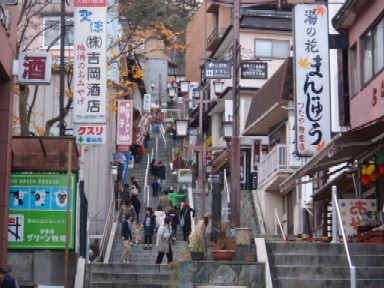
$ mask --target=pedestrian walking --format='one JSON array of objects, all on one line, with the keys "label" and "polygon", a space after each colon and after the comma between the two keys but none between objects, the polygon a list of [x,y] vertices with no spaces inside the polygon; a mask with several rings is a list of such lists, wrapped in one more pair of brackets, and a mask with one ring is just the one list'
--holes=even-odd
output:
[{"label": "pedestrian walking", "polygon": [[163,209],[161,205],[158,205],[154,215],[156,216],[156,230],[158,230],[160,226],[164,224],[164,220],[166,216],[166,214]]},{"label": "pedestrian walking", "polygon": [[139,222],[140,221],[139,218],[140,211],[141,207],[141,203],[138,197],[138,195],[132,195],[131,199],[131,203],[133,206],[136,213],[136,217],[135,222]]},{"label": "pedestrian walking", "polygon": [[179,218],[175,209],[171,209],[167,215],[169,217],[172,219],[172,244],[175,245],[177,243],[176,238],[177,232],[177,228],[179,224]]},{"label": "pedestrian walking", "polygon": [[142,244],[142,240],[143,226],[141,223],[137,222],[135,224],[135,246],[140,245],[138,244]]},{"label": "pedestrian walking", "polygon": [[160,183],[160,192],[165,188],[166,180],[166,172],[167,174],[166,168],[163,162],[161,161],[159,161],[157,174],[159,185]]},{"label": "pedestrian walking", "polygon": [[121,258],[123,263],[129,263],[129,258],[131,250],[131,245],[130,240],[132,237],[132,232],[130,228],[130,219],[132,219],[132,216],[128,214],[122,224],[121,233],[121,238],[123,242],[123,247],[122,258]]},{"label": "pedestrian walking", "polygon": [[157,177],[158,168],[158,164],[156,163],[156,159],[152,159],[151,163],[150,164],[150,173],[152,176],[156,176]]},{"label": "pedestrian walking", "polygon": [[18,288],[19,286],[16,279],[11,275],[11,269],[8,267],[0,267],[0,287],[3,288]]},{"label": "pedestrian walking", "polygon": [[185,202],[183,205],[182,209],[180,212],[180,225],[179,225],[183,232],[183,240],[187,242],[189,237],[191,230],[191,211],[193,215],[192,216],[195,217],[195,210],[190,207],[188,203]]},{"label": "pedestrian walking", "polygon": [[166,217],[163,225],[161,225],[158,231],[156,241],[156,245],[158,252],[158,254],[156,260],[156,264],[161,264],[165,255],[166,255],[168,264],[169,264],[174,261],[173,260],[173,254],[171,245],[172,233],[172,218],[168,217]]},{"label": "pedestrian walking", "polygon": [[156,217],[153,213],[153,211],[151,207],[147,207],[145,216],[143,224],[144,232],[144,250],[151,250],[152,248],[152,238],[156,228]]},{"label": "pedestrian walking", "polygon": [[131,200],[125,200],[124,204],[121,207],[119,217],[119,221],[121,224],[124,220],[126,216],[126,215],[130,214],[132,217],[132,221],[135,222],[137,218],[137,217],[135,209],[131,203]]},{"label": "pedestrian walking", "polygon": [[148,130],[147,132],[144,139],[144,147],[147,148],[148,148],[148,143],[150,140],[150,134]]},{"label": "pedestrian walking", "polygon": [[160,187],[160,183],[159,185],[157,177],[154,177],[153,181],[151,185],[153,197],[155,197],[155,199],[158,199],[158,192]]},{"label": "pedestrian walking", "polygon": [[164,189],[162,197],[161,195],[159,199],[159,204],[165,212],[167,215],[172,208],[173,208],[173,204],[172,200],[168,194],[168,190],[165,190]]}]

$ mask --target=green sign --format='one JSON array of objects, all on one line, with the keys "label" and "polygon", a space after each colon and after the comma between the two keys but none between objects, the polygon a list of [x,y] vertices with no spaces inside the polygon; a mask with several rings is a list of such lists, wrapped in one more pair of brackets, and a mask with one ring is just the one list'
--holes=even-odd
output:
[{"label": "green sign", "polygon": [[[68,185],[67,182],[68,178],[66,174],[54,174],[33,173],[29,174],[12,174],[11,179],[9,203],[8,238],[8,249],[64,249],[66,244],[66,238],[67,234],[66,230]],[[69,249],[74,248],[74,229],[75,223],[74,217],[76,204],[75,185],[75,175],[72,175],[70,197],[70,222],[69,241]]]}]

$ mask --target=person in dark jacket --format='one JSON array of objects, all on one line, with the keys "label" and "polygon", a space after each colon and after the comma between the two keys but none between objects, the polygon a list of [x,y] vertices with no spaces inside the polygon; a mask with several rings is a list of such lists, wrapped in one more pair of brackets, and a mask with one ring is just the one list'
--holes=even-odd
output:
[{"label": "person in dark jacket", "polygon": [[159,161],[158,169],[157,173],[158,181],[160,185],[160,192],[165,188],[166,180],[166,168],[163,162],[161,161]]},{"label": "person in dark jacket", "polygon": [[191,232],[191,227],[192,223],[191,218],[191,211],[192,213],[192,217],[195,217],[195,210],[190,207],[188,203],[184,203],[183,206],[182,210],[180,212],[179,218],[182,219],[180,218],[184,217],[184,226],[182,229],[183,233],[183,237],[184,241],[188,241],[189,236]]},{"label": "person in dark jacket", "polygon": [[132,234],[131,225],[132,216],[129,214],[128,213],[124,221],[122,223],[121,234],[121,238],[123,242],[122,262],[125,263],[129,263],[129,257],[131,250],[130,240],[132,239]]},{"label": "person in dark jacket", "polygon": [[160,183],[159,185],[157,177],[154,177],[154,179],[151,185],[153,197],[155,197],[157,200],[158,196],[158,192],[160,187]]},{"label": "person in dark jacket", "polygon": [[152,159],[152,162],[150,164],[150,173],[152,176],[156,176],[157,178],[158,166],[155,159]]},{"label": "person in dark jacket", "polygon": [[16,279],[10,275],[11,271],[11,270],[9,267],[5,268],[1,268],[0,266],[0,287],[3,288],[16,288]]},{"label": "person in dark jacket", "polygon": [[135,210],[136,214],[136,221],[134,222],[139,222],[140,220],[139,221],[139,216],[141,205],[141,203],[138,197],[138,195],[132,195],[131,199],[131,203]]},{"label": "person in dark jacket", "polygon": [[156,229],[156,217],[153,213],[153,209],[151,207],[147,207],[145,216],[143,224],[144,230],[144,238],[145,236],[144,245],[144,250],[151,250],[152,248],[152,238]]},{"label": "person in dark jacket", "polygon": [[171,209],[167,215],[169,217],[172,219],[172,240],[174,246],[177,242],[176,239],[177,228],[179,224],[179,218],[175,209]]}]

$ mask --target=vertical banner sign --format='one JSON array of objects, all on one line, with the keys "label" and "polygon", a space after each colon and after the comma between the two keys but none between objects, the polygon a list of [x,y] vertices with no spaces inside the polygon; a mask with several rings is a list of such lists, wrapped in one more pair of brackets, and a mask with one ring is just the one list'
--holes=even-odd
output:
[{"label": "vertical banner sign", "polygon": [[258,166],[260,162],[260,157],[261,145],[261,141],[259,140],[255,140],[253,143],[253,148],[252,146],[253,154],[253,171],[258,171]]},{"label": "vertical banner sign", "polygon": [[246,156],[245,152],[241,151],[240,154],[240,183],[243,184],[246,182]]},{"label": "vertical banner sign", "polygon": [[67,174],[51,174],[38,173],[34,174],[12,174],[11,179],[9,203],[8,238],[8,249],[64,249],[66,244],[66,237],[69,236],[69,248],[74,248],[75,208],[76,190],[75,175],[72,175],[70,197],[70,228],[69,235],[66,235],[66,228],[68,184]]},{"label": "vertical banner sign", "polygon": [[295,89],[296,95],[295,99],[296,121],[296,149],[299,156],[311,156],[324,147],[331,139],[330,85],[329,64],[328,25],[327,9],[326,5],[318,4],[297,4],[294,9],[294,48]]},{"label": "vertical banner sign", "polygon": [[119,145],[132,145],[132,133],[133,111],[133,105],[132,100],[120,100],[118,101],[117,130],[117,139],[116,144]]},{"label": "vertical banner sign", "polygon": [[143,110],[146,112],[150,112],[151,108],[151,94],[144,94],[143,106]]},{"label": "vertical banner sign", "polygon": [[73,116],[74,114],[74,123],[84,124],[85,123],[106,123],[106,98],[107,76],[106,46],[107,42],[107,0],[75,0],[74,21],[75,30],[74,37],[74,107]]}]

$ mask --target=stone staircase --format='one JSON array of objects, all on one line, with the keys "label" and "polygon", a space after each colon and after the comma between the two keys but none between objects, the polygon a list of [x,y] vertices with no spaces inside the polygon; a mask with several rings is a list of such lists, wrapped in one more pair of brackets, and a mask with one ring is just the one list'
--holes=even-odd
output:
[{"label": "stone staircase", "polygon": [[[143,250],[143,246],[139,246],[131,245],[130,264],[125,264],[121,262],[122,248],[122,242],[120,238],[120,234],[121,224],[117,224],[110,260],[108,264],[100,263],[96,263],[86,264],[84,287],[88,288],[109,287],[113,288],[126,287],[132,287],[139,288],[143,287],[170,288],[176,285],[174,279],[177,275],[177,269],[173,268],[173,265],[168,265],[165,256],[161,265],[155,265],[157,251],[154,244],[151,250]],[[144,184],[145,172],[147,165],[148,153],[150,156],[152,150],[156,145],[156,134],[153,134],[144,155],[142,162],[134,164],[134,168],[128,171],[127,179],[129,184],[131,184],[130,179],[133,175],[139,181],[142,191],[139,196],[141,203],[141,211],[139,220],[143,221],[144,212],[147,205],[144,198]],[[169,164],[172,159],[172,141],[168,135],[166,135],[167,142],[165,145],[159,133],[158,144],[157,161],[161,161],[166,164],[168,171],[168,176],[166,188],[171,187],[177,187],[177,180],[175,176],[171,174]],[[177,261],[181,259],[186,249],[187,242],[182,241],[182,232],[178,229],[177,236],[177,244],[172,247],[174,260]],[[158,200],[152,197],[152,192],[150,189],[149,205],[155,211],[158,204]],[[153,181],[149,174],[148,185]],[[152,240],[155,244],[156,238],[155,234]],[[116,210],[116,220],[118,212]]]},{"label": "stone staircase", "polygon": [[[272,280],[274,288],[292,288],[300,287],[323,288],[347,288],[351,287],[350,278],[350,271],[347,258],[343,244],[315,243],[281,243],[271,242],[266,244],[271,273]],[[382,253],[384,247],[380,244],[372,244],[352,243],[348,245],[351,254],[352,264],[356,267],[357,283],[357,288],[369,288],[384,287],[384,256]]]}]

